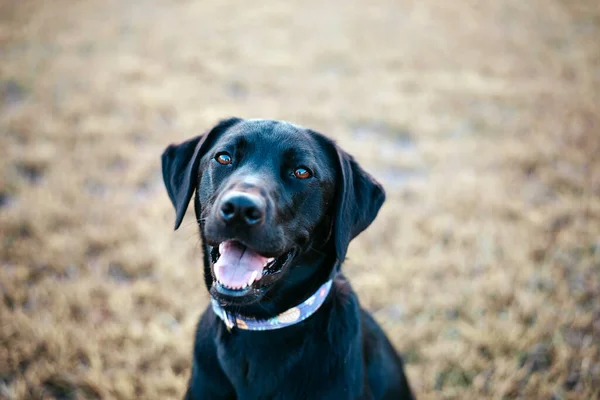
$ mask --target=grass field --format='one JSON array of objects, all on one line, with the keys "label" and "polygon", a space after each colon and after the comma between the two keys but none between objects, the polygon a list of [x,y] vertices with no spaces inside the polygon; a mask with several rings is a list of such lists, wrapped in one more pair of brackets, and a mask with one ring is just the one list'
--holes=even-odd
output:
[{"label": "grass field", "polygon": [[385,185],[389,197],[374,225],[353,242],[345,268],[364,306],[375,315],[406,360],[409,379],[420,399],[600,399],[600,2],[593,0],[510,0],[494,1],[384,0],[343,2],[304,0],[250,2],[182,0],[0,0],[0,399],[181,399],[188,379],[194,326],[208,299],[202,280],[199,241],[193,219],[189,215],[180,231],[172,232],[174,214],[161,181],[159,158],[164,146],[202,132],[224,116],[286,119],[333,136]]}]

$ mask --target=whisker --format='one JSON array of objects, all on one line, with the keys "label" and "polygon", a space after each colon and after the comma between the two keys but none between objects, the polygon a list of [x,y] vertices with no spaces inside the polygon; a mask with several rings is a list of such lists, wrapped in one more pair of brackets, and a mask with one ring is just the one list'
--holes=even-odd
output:
[{"label": "whisker", "polygon": [[306,250],[311,251],[313,251],[323,256],[327,256],[327,253],[324,252],[320,250],[315,248],[312,246],[311,246]]}]

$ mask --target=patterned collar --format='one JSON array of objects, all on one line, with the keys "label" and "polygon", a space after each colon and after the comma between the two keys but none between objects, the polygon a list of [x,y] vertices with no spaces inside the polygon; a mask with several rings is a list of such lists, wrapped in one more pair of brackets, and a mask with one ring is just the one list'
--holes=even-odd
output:
[{"label": "patterned collar", "polygon": [[247,317],[244,317],[227,312],[221,307],[215,299],[211,297],[212,308],[216,315],[222,319],[229,330],[234,326],[239,329],[259,331],[280,329],[300,322],[309,317],[318,310],[325,300],[331,288],[332,280],[329,280],[319,287],[319,288],[312,296],[302,303],[274,317],[264,320],[259,320]]}]

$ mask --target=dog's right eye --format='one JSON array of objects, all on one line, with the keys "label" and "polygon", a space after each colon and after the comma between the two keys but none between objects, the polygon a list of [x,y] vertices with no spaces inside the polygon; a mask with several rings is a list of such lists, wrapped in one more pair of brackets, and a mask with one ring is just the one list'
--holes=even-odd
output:
[{"label": "dog's right eye", "polygon": [[220,152],[222,153],[218,153],[215,157],[215,160],[219,163],[223,165],[226,165],[231,164],[232,160],[231,156],[228,153],[224,152]]}]

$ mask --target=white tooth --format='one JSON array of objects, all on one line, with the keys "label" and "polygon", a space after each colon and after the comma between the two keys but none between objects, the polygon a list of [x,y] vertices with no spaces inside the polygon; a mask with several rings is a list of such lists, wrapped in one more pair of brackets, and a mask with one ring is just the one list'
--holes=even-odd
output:
[{"label": "white tooth", "polygon": [[274,258],[271,258],[267,259],[267,264],[270,263],[276,259]]},{"label": "white tooth", "polygon": [[258,274],[258,271],[253,271],[253,272],[247,283],[247,286],[253,285],[252,284],[255,280]]}]

